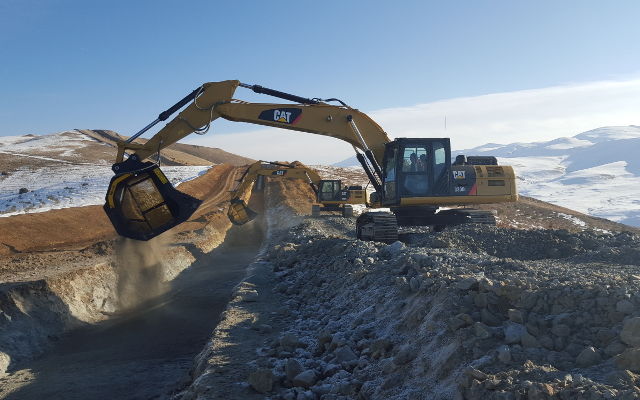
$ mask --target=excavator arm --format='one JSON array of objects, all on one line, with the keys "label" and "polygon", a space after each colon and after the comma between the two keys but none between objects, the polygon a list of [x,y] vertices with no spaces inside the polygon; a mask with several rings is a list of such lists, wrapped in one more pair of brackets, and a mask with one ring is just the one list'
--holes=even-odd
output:
[{"label": "excavator arm", "polygon": [[[159,115],[158,119],[129,139],[118,144],[118,154],[114,168],[123,161],[126,150],[133,150],[134,154],[133,160],[140,162],[192,133],[207,129],[214,120],[222,118],[232,121],[249,123],[333,137],[345,141],[361,152],[359,159],[361,163],[366,163],[369,176],[375,187],[381,179],[381,172],[379,166],[384,156],[385,146],[390,140],[382,128],[367,115],[340,102],[342,105],[332,105],[316,99],[309,99],[254,85],[243,84],[236,80],[206,83],[169,109]],[[234,99],[233,96],[238,86],[249,88],[255,92],[299,102],[297,104],[250,103]],[[150,139],[145,144],[133,143],[134,139],[157,123],[166,119],[172,113],[189,102],[192,103],[182,111]],[[340,101],[336,99],[328,99],[324,101]]]},{"label": "excavator arm", "polygon": [[[352,145],[358,159],[376,190],[381,191],[383,176],[379,165],[383,159],[386,144],[391,140],[381,127],[365,114],[336,99],[309,99],[256,85],[248,85],[235,80],[206,83],[194,90],[170,108],[159,114],[158,118],[125,141],[119,142],[116,163],[111,167],[116,174],[111,180],[107,194],[104,209],[118,233],[123,236],[139,240],[147,240],[187,220],[202,202],[174,189],[156,164],[144,160],[192,133],[201,133],[209,129],[211,123],[218,118],[328,136],[340,139]],[[256,92],[295,102],[294,104],[260,103],[250,103],[233,98],[237,87],[246,88]],[[187,106],[145,143],[136,143],[135,139],[160,122],[165,120],[185,106]],[[336,100],[340,105],[327,104]]]},{"label": "excavator arm", "polygon": [[242,225],[254,219],[258,214],[249,208],[245,201],[248,198],[254,183],[262,176],[267,177],[290,179],[301,179],[307,181],[317,195],[319,182],[321,181],[321,177],[312,169],[306,167],[299,163],[284,164],[283,163],[259,161],[250,165],[240,179],[238,185],[231,193],[230,205],[227,214],[231,222],[237,225]]}]

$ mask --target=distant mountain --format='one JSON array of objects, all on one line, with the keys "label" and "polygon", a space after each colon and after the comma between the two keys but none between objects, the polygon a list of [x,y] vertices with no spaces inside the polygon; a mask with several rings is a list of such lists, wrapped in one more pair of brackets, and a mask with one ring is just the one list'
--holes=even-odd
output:
[{"label": "distant mountain", "polygon": [[[162,150],[161,155],[163,164],[172,165],[206,165],[227,163],[238,166],[249,164],[255,161],[249,158],[230,153],[218,148],[178,143],[176,143]],[[110,130],[75,130],[96,140],[114,147],[117,140],[128,138]],[[136,142],[145,143],[147,139],[137,139]]]},{"label": "distant mountain", "polygon": [[[572,137],[566,137],[544,142],[501,144],[490,143],[470,149],[454,151],[453,154],[478,155],[492,155],[498,157],[501,164],[514,166],[518,177],[518,190],[522,194],[588,214],[635,226],[640,226],[640,126],[626,126],[604,127],[585,132]],[[354,157],[333,165],[342,167],[359,165]]]},{"label": "distant mountain", "polygon": [[332,164],[331,165],[331,166],[338,167],[347,167],[360,166],[360,164],[355,155],[346,159],[336,163]]}]

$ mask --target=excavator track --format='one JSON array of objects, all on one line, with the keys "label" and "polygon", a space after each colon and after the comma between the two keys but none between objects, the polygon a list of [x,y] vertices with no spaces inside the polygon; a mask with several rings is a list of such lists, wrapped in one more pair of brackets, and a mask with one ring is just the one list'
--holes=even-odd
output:
[{"label": "excavator track", "polygon": [[496,220],[494,215],[491,211],[477,210],[464,210],[462,213],[467,216],[469,220],[468,223],[481,224],[485,224],[495,226],[496,224]]},{"label": "excavator track", "polygon": [[390,212],[367,212],[358,217],[356,224],[357,238],[363,240],[390,243],[398,240],[398,226],[396,216]]}]

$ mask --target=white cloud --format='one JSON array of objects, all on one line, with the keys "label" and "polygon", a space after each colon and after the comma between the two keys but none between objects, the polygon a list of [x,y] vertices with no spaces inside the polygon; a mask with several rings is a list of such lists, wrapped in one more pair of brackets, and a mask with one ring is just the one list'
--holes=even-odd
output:
[{"label": "white cloud", "polygon": [[[453,149],[472,148],[489,142],[504,143],[542,141],[573,135],[602,126],[640,124],[640,78],[621,81],[605,81],[459,98],[406,107],[384,109],[367,113],[387,131],[390,137],[451,137]],[[350,145],[335,139],[299,132],[268,128],[248,132],[227,134],[212,134],[202,137],[190,138],[190,143],[219,147],[231,152],[257,159],[276,160],[298,160],[312,164],[324,164],[333,163],[354,155]],[[446,115],[447,129],[443,129]]]}]

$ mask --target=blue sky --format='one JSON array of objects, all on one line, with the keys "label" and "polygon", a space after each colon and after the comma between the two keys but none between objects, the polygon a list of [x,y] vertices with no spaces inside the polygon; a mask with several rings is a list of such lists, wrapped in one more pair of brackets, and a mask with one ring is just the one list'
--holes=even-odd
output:
[{"label": "blue sky", "polygon": [[[0,0],[0,135],[42,134],[75,128],[112,129],[124,134],[133,133],[156,117],[162,111],[203,82],[232,79],[255,83],[308,97],[337,97],[366,112],[482,95],[602,81],[635,79],[640,75],[639,1],[396,1],[144,1]],[[228,123],[219,125],[224,132],[246,131],[255,127]],[[237,97],[254,101],[274,101],[242,91]]]}]

